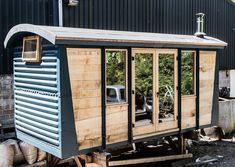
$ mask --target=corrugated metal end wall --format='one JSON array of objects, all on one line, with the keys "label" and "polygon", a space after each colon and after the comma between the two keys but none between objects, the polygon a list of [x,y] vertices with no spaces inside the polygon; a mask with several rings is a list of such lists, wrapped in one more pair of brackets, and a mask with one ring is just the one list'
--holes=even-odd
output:
[{"label": "corrugated metal end wall", "polygon": [[[206,14],[206,33],[211,36],[216,37],[229,43],[228,49],[219,52],[220,58],[220,69],[235,69],[235,59],[234,55],[235,51],[235,31],[231,31],[235,26],[235,6],[227,0],[79,0],[79,7],[72,7],[64,6],[64,26],[71,27],[80,27],[89,28],[108,29],[134,31],[168,33],[179,34],[194,34],[195,30],[195,13],[202,12]],[[5,37],[6,33],[13,25],[26,22],[35,24],[56,25],[58,24],[56,16],[57,10],[57,0],[17,0],[19,1],[11,0],[0,0],[0,8],[1,15],[0,20],[2,33],[0,31],[0,43]],[[8,64],[4,67],[0,66],[0,70],[5,73],[12,72]],[[9,60],[5,58],[4,62],[9,62]]]},{"label": "corrugated metal end wall", "polygon": [[[25,137],[25,135],[30,135],[33,139],[37,139],[41,142],[47,147],[43,149],[48,151],[49,147],[57,148],[59,151],[61,142],[60,137],[60,130],[61,132],[60,121],[60,79],[59,74],[60,70],[59,63],[58,50],[52,45],[43,45],[42,60],[41,64],[28,64],[22,61],[21,54],[22,48],[14,48],[14,84],[15,118],[15,122],[17,137],[23,140]],[[28,137],[25,141],[29,141]]]}]

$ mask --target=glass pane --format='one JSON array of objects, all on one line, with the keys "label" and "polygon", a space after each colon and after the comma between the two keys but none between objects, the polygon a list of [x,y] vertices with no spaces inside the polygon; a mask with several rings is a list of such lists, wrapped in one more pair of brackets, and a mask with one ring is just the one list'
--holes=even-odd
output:
[{"label": "glass pane", "polygon": [[126,100],[126,55],[127,52],[125,51],[115,51],[110,50],[106,51],[106,86],[106,95],[107,103],[116,103],[125,102]]},{"label": "glass pane", "polygon": [[24,45],[23,58],[26,59],[36,59],[37,42],[37,39],[33,39],[31,40],[26,40],[24,41]]},{"label": "glass pane", "polygon": [[165,122],[168,121],[172,121],[174,118],[174,93],[174,54],[159,54],[159,69],[158,73],[159,79],[159,90],[158,94],[159,98],[159,123]]},{"label": "glass pane", "polygon": [[193,95],[194,93],[194,52],[182,52],[181,63],[182,61],[182,72],[181,70],[182,79],[181,83],[182,89],[182,95]]},{"label": "glass pane", "polygon": [[139,53],[135,55],[135,97],[136,107],[135,105],[136,111],[136,124],[138,121],[139,125],[143,125],[147,124],[152,123],[153,102],[153,93],[152,95],[153,89],[153,55],[148,53],[142,54],[144,53]]},{"label": "glass pane", "polygon": [[31,52],[34,51],[32,52],[36,51],[37,45],[37,39],[32,39],[34,40],[25,40],[24,49],[25,52]]}]

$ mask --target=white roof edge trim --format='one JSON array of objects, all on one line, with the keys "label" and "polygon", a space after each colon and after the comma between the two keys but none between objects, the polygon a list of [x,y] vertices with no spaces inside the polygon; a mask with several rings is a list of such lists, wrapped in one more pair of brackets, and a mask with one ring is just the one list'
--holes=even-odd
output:
[{"label": "white roof edge trim", "polygon": [[14,35],[18,33],[23,32],[27,33],[27,32],[36,34],[44,38],[53,44],[55,44],[56,36],[55,34],[50,31],[49,31],[44,28],[41,27],[43,26],[38,26],[30,24],[21,24],[17,25],[11,28],[7,35],[6,36],[5,40],[4,41],[4,47],[6,48],[8,43]]},{"label": "white roof edge trim", "polygon": [[218,39],[212,37],[206,36],[204,38],[200,38],[193,35],[168,34],[156,33],[139,32],[123,31],[111,30],[89,29],[80,28],[62,27],[44,26],[40,25],[26,24],[20,24],[13,27],[8,33],[5,39],[4,43],[5,49],[13,36],[19,33],[27,33],[27,32],[39,35],[55,45],[57,44],[57,41],[65,41],[69,40],[82,41],[94,41],[99,42],[97,41],[108,42],[114,42],[121,43],[119,42],[130,43],[149,43],[156,44],[189,45],[201,47],[202,46],[215,47],[219,47],[223,48],[227,46],[227,43]]}]

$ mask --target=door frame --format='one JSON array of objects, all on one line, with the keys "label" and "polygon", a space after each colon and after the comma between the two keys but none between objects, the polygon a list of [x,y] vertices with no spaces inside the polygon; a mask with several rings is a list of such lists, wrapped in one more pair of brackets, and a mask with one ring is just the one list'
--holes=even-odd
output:
[{"label": "door frame", "polygon": [[135,127],[136,122],[135,119],[135,81],[135,55],[138,53],[147,53],[152,54],[153,62],[153,91],[154,92],[156,92],[156,86],[155,88],[156,82],[156,70],[156,49],[148,48],[132,48],[132,118],[133,132],[133,136],[136,136],[145,134],[150,133],[154,133],[156,130],[156,100],[154,94],[153,92],[153,95],[153,106],[152,123],[148,125],[141,126]]},{"label": "door frame", "polygon": [[[159,69],[159,54],[174,54],[174,120],[172,121],[167,122],[163,123],[159,123],[159,114],[156,114],[156,118],[157,122],[156,127],[156,131],[164,131],[172,129],[174,129],[178,128],[178,88],[178,59],[177,61],[178,54],[178,50],[176,49],[156,49],[156,73],[157,71],[156,80],[156,93],[159,92],[159,77],[158,73]],[[156,106],[158,109],[156,112],[159,113],[159,101],[159,97],[156,97],[157,101],[156,99],[157,103]]]},{"label": "door frame", "polygon": [[[177,88],[178,86],[178,59],[177,61],[178,54],[178,50],[176,49],[165,49],[143,48],[132,48],[132,118],[133,136],[145,135],[149,133],[154,133],[164,131],[166,131],[179,128],[178,127],[178,92]],[[136,122],[135,121],[135,55],[138,53],[148,53],[153,55],[153,106],[152,123],[148,125],[146,125],[135,127]],[[159,86],[158,82],[159,78],[158,72],[159,66],[158,67],[159,54],[162,54],[160,53],[165,53],[174,54],[174,119],[175,120],[164,123],[159,123],[159,101],[157,95],[158,90],[159,92]]]}]

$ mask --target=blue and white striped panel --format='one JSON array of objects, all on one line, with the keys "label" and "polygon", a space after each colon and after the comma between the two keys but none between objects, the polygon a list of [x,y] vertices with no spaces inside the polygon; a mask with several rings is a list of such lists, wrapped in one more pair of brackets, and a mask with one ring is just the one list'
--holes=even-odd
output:
[{"label": "blue and white striped panel", "polygon": [[39,140],[56,147],[60,147],[60,135],[59,114],[60,106],[59,77],[59,73],[58,52],[55,48],[51,47],[46,47],[44,46],[43,50],[42,59],[41,63],[27,63],[22,61],[21,56],[21,52],[14,51],[14,87],[15,109],[15,120],[16,130],[23,133],[35,138],[39,139]]}]

